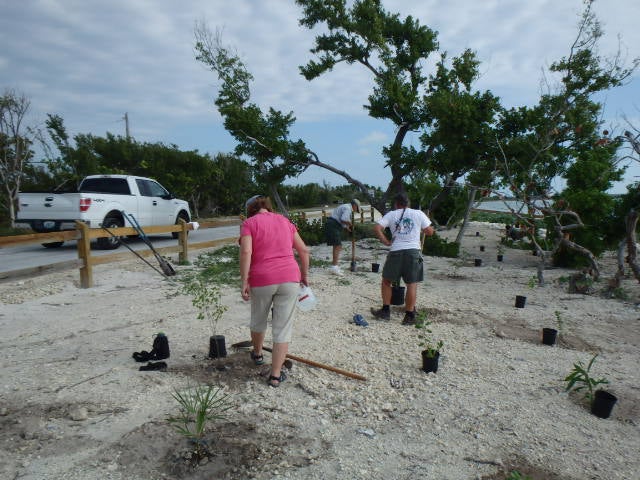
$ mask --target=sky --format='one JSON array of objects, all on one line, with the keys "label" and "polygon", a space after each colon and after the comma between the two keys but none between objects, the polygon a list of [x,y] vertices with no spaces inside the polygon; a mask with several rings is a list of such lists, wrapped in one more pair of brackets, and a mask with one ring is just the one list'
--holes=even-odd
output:
[{"label": "sky", "polygon": [[[139,142],[159,142],[213,155],[232,151],[235,145],[214,105],[219,84],[216,75],[194,59],[194,29],[196,22],[204,22],[213,30],[221,30],[223,43],[234,48],[253,74],[252,101],[264,108],[272,107],[297,116],[292,138],[301,138],[321,160],[372,186],[386,186],[391,176],[381,154],[382,147],[392,141],[395,131],[390,123],[369,118],[363,108],[372,86],[371,74],[359,65],[339,65],[331,72],[309,83],[297,71],[314,56],[310,52],[316,32],[299,26],[301,9],[291,0],[0,0],[0,90],[14,89],[32,100],[28,124],[43,127],[47,114],[60,114],[71,136],[81,133],[125,135],[125,112],[131,135]],[[577,0],[383,0],[384,9],[404,17],[409,15],[438,32],[439,45],[451,58],[470,48],[479,55],[481,75],[474,88],[493,91],[506,107],[535,104],[540,95],[544,71],[550,64],[566,55],[575,36],[583,1]],[[598,0],[594,9],[605,33],[598,50],[602,56],[613,56],[618,50],[629,61],[640,55],[640,3],[636,0]],[[636,72],[626,85],[603,95],[605,127],[616,134],[633,127],[640,129],[640,73]],[[346,184],[344,178],[313,166],[293,183],[325,182],[333,186]],[[633,161],[623,181],[614,187],[615,194],[624,191],[624,185],[640,178],[640,168]],[[410,134],[405,144],[419,147],[418,134]]]}]

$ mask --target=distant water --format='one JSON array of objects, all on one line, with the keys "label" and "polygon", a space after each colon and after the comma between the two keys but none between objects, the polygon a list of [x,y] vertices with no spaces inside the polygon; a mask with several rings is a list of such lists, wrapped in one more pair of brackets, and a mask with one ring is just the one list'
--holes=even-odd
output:
[{"label": "distant water", "polygon": [[487,201],[483,201],[472,210],[479,211],[504,212],[507,213],[514,209],[517,212],[524,213],[528,213],[527,208],[523,202],[515,200],[491,200]]}]

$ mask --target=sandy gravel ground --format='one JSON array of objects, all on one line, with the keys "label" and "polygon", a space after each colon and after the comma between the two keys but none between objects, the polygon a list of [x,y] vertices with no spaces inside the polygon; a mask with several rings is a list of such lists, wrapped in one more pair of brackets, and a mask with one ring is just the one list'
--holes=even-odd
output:
[{"label": "sandy gravel ground", "polygon": [[[5,479],[274,479],[499,479],[515,468],[535,479],[640,479],[639,285],[630,277],[622,284],[628,299],[607,299],[598,294],[607,282],[596,283],[594,295],[568,294],[564,281],[572,271],[547,268],[545,287],[528,287],[537,258],[526,251],[506,249],[504,262],[496,262],[496,246],[503,225],[473,224],[463,242],[467,261],[426,257],[428,279],[419,288],[418,308],[428,312],[435,338],[444,340],[438,373],[422,373],[416,329],[400,325],[403,309],[394,309],[391,323],[372,320],[369,307],[379,305],[380,274],[370,272],[371,259],[386,252],[375,242],[356,243],[357,272],[349,272],[349,249],[344,250],[344,277],[331,276],[323,266],[311,269],[311,285],[319,300],[316,310],[298,313],[290,354],[365,376],[365,382],[295,361],[280,389],[268,387],[246,351],[234,351],[229,345],[249,339],[249,305],[242,301],[237,286],[226,288],[223,301],[229,308],[218,328],[225,337],[229,355],[223,359],[207,359],[209,326],[197,318],[189,297],[175,294],[176,287],[138,260],[96,267],[94,289],[78,289],[78,272],[68,271],[0,284],[0,478]],[[195,466],[188,458],[191,445],[168,425],[165,418],[178,412],[171,392],[207,383],[223,387],[234,404],[228,419],[214,423],[206,438],[212,454]],[[576,361],[588,362],[593,353],[599,353],[592,373],[610,379],[609,388],[619,399],[609,420],[592,416],[580,395],[564,392],[564,379]],[[158,330],[167,333],[171,350],[167,371],[141,372],[131,353],[149,349]],[[556,310],[564,321],[558,346],[541,345],[540,328],[556,326]],[[603,259],[603,278],[610,278],[616,270],[613,257]],[[328,247],[313,247],[314,259],[328,260]],[[515,295],[528,296],[525,309],[514,309]],[[359,312],[370,324],[366,328],[349,322]],[[484,265],[475,268],[473,258],[481,258]]]}]

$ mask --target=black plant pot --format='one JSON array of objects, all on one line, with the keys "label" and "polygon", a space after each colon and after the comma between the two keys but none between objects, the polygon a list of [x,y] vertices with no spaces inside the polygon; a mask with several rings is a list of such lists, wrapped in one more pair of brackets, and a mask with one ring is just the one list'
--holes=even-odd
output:
[{"label": "black plant pot", "polygon": [[479,248],[481,252],[484,252],[485,250],[485,246],[480,246]]},{"label": "black plant pot", "polygon": [[609,417],[614,406],[617,401],[617,397],[614,395],[604,390],[597,390],[594,395],[594,398],[591,407],[591,413],[600,418],[605,419]]},{"label": "black plant pot", "polygon": [[503,256],[502,254],[498,254],[497,256],[497,260],[498,262],[502,262],[503,260]]},{"label": "black plant pot", "polygon": [[371,267],[371,271],[375,273],[377,273],[379,270],[380,264],[378,263],[372,263]]},{"label": "black plant pot", "polygon": [[476,237],[479,237],[480,236],[480,232],[477,231],[475,234]]},{"label": "black plant pot", "polygon": [[474,264],[477,268],[478,267],[482,265],[482,259],[474,259]]},{"label": "black plant pot", "polygon": [[542,342],[543,344],[552,346],[556,343],[557,333],[559,332],[555,329],[549,328],[543,328],[542,335]]},{"label": "black plant pot", "polygon": [[525,306],[526,301],[527,297],[526,296],[516,295],[515,300],[515,307],[518,308],[524,308]]},{"label": "black plant pot", "polygon": [[356,263],[355,261],[351,261],[350,266],[350,270],[351,272],[355,272],[357,269]]},{"label": "black plant pot", "polygon": [[394,305],[403,305],[405,301],[404,299],[405,295],[405,287],[403,286],[392,286],[392,291],[391,304]]},{"label": "black plant pot", "polygon": [[225,337],[222,335],[215,335],[210,337],[209,354],[209,358],[222,358],[227,356],[225,341]]},{"label": "black plant pot", "polygon": [[422,356],[422,370],[426,373],[432,372],[436,373],[438,369],[439,356],[441,355],[437,351],[434,356],[431,357],[427,356],[427,351],[425,350],[421,352]]}]

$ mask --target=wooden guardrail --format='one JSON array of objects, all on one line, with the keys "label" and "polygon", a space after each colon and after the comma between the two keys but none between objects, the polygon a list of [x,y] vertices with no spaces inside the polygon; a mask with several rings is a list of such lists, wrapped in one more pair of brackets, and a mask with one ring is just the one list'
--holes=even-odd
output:
[{"label": "wooden guardrail", "polygon": [[[125,227],[110,229],[111,234],[100,228],[92,229],[82,222],[76,222],[76,230],[0,237],[0,248],[21,245],[38,244],[52,242],[77,240],[78,249],[78,259],[0,273],[0,278],[11,278],[36,273],[42,273],[63,268],[79,268],[80,274],[80,287],[89,288],[93,286],[93,267],[97,265],[125,260],[130,257],[131,252],[125,252],[96,256],[91,255],[90,244],[92,240],[113,235],[117,236],[138,235],[137,231],[131,227]],[[178,253],[178,261],[182,263],[188,260],[189,249],[197,249],[208,248],[231,243],[237,241],[237,237],[233,237],[188,244],[188,232],[194,228],[192,224],[181,221],[179,225],[156,226],[145,227],[144,230],[147,235],[153,234],[178,232],[178,241],[176,246],[154,248],[160,254]],[[240,219],[231,219],[220,221],[199,222],[200,229],[217,227],[239,225]],[[135,252],[144,258],[154,254],[149,249]]]},{"label": "wooden guardrail", "polygon": [[[79,268],[80,274],[80,284],[82,288],[89,288],[93,286],[93,267],[102,264],[121,261],[130,258],[131,252],[123,252],[97,256],[91,255],[90,240],[111,236],[108,232],[100,228],[90,228],[81,222],[76,222],[76,230],[29,234],[0,237],[0,248],[20,245],[39,244],[53,242],[62,242],[76,240],[78,245],[78,259],[59,262],[0,273],[0,280],[70,268]],[[178,241],[176,246],[154,248],[158,253],[165,254],[178,253],[178,261],[182,263],[188,261],[189,249],[201,249],[215,247],[236,242],[238,237],[233,237],[194,243],[188,243],[188,231],[193,229],[193,225],[182,221],[179,225],[151,226],[143,228],[147,235],[178,232]],[[200,229],[239,225],[243,217],[236,219],[198,222]],[[114,235],[118,236],[137,235],[137,231],[131,227],[108,229]],[[302,212],[304,218],[313,217],[321,217],[324,221],[329,213],[323,209],[319,212]],[[149,250],[135,251],[142,257],[148,257],[154,254]],[[364,223],[365,211],[361,208],[359,222]],[[374,221],[374,209],[370,206],[371,221]]]}]

